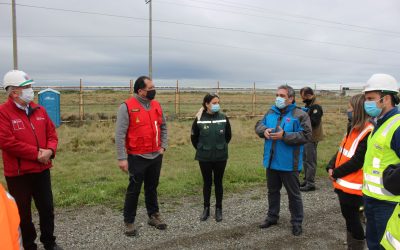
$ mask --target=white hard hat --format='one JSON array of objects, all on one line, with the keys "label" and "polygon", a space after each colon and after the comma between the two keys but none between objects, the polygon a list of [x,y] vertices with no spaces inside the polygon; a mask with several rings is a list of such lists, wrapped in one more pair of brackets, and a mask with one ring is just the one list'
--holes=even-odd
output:
[{"label": "white hard hat", "polygon": [[399,88],[396,80],[393,76],[386,74],[375,74],[371,76],[371,78],[367,81],[367,85],[365,88],[363,92],[374,91],[380,91],[393,92],[397,93],[399,92]]},{"label": "white hard hat", "polygon": [[7,72],[4,77],[3,84],[4,89],[5,89],[10,86],[22,87],[23,86],[34,84],[34,82],[32,78],[30,78],[30,76],[24,72],[19,70],[12,70],[8,72]]}]

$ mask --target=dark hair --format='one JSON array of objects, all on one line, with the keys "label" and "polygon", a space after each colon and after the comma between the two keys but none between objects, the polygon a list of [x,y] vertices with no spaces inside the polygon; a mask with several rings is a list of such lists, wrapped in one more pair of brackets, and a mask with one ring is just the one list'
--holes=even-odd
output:
[{"label": "dark hair", "polygon": [[213,100],[211,99],[218,98],[219,100],[219,96],[216,94],[212,94],[208,93],[208,95],[207,93],[203,99],[203,101],[202,105],[205,111],[206,109],[207,111],[207,107],[206,104],[210,103]]},{"label": "dark hair", "polygon": [[307,95],[314,95],[314,92],[312,88],[308,87],[303,87],[300,91],[301,96],[302,94]]},{"label": "dark hair", "polygon": [[145,80],[152,80],[149,77],[145,76],[141,76],[135,81],[134,88],[134,93],[136,93],[137,94],[139,89],[144,89],[146,87]]},{"label": "dark hair", "polygon": [[379,93],[381,98],[382,98],[387,95],[390,95],[391,99],[391,104],[394,106],[400,103],[400,99],[398,95],[397,94],[393,92],[388,92],[382,91],[380,92]]},{"label": "dark hair", "polygon": [[292,103],[295,103],[295,93],[294,89],[290,86],[286,84],[287,85],[282,85],[278,87],[278,91],[279,89],[283,89],[287,90],[288,94],[289,99],[291,97],[293,97],[293,99]]}]

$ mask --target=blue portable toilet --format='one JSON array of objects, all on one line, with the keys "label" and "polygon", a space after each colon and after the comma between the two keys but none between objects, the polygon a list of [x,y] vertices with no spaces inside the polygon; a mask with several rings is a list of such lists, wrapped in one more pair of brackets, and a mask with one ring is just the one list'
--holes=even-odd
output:
[{"label": "blue portable toilet", "polygon": [[59,127],[61,123],[60,106],[60,92],[57,91],[49,88],[43,90],[38,93],[39,104],[43,106],[46,110],[49,116],[57,128],[58,127]]}]

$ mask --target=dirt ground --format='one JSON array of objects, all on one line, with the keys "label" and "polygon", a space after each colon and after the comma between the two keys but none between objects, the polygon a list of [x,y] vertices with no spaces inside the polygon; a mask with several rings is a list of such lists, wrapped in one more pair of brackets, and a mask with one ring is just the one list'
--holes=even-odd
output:
[{"label": "dirt ground", "polygon": [[259,229],[258,224],[265,218],[267,206],[266,193],[266,187],[260,187],[237,194],[227,194],[223,204],[224,220],[218,224],[213,217],[214,209],[212,207],[212,216],[205,222],[200,222],[199,217],[202,210],[201,196],[175,200],[171,203],[160,198],[162,214],[169,228],[164,231],[157,230],[147,225],[147,216],[143,206],[139,207],[136,222],[139,228],[139,237],[126,237],[123,233],[122,213],[105,207],[87,207],[76,209],[56,209],[56,230],[57,242],[65,249],[347,249],[344,244],[345,230],[344,220],[341,216],[337,198],[329,181],[321,178],[317,183],[317,190],[313,192],[303,193],[304,212],[303,233],[300,237],[294,237],[291,233],[290,217],[286,192],[283,187],[281,194],[281,213],[278,225],[265,229]]}]

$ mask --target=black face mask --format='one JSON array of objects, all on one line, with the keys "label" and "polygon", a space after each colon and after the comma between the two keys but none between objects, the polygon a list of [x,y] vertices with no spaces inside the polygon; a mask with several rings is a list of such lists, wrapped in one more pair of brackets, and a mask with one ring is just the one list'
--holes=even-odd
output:
[{"label": "black face mask", "polygon": [[313,100],[311,99],[306,99],[302,101],[304,102],[303,103],[307,104],[305,105],[310,105],[311,104]]},{"label": "black face mask", "polygon": [[148,90],[146,94],[146,98],[150,100],[153,100],[154,99],[156,94],[156,90],[154,89],[152,90]]}]

